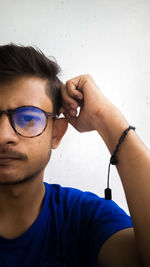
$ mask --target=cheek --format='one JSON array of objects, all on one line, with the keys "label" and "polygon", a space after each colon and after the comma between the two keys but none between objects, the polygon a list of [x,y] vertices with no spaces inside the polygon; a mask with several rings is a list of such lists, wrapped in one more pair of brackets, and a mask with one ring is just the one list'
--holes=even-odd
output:
[{"label": "cheek", "polygon": [[41,153],[41,155],[49,153],[49,152],[51,149],[51,138],[47,139],[49,138],[45,139],[43,137],[43,140],[37,140],[35,144],[33,145],[31,150],[33,151],[34,150],[33,154],[34,153],[38,153],[40,155]]},{"label": "cheek", "polygon": [[51,130],[48,127],[45,132],[41,135],[34,138],[29,139],[28,141],[29,141],[27,145],[28,156],[30,161],[35,162],[39,160],[40,159],[41,161],[48,157],[49,156],[51,152],[52,140]]},{"label": "cheek", "polygon": [[33,149],[32,152],[34,149],[34,152],[33,152],[35,156],[36,157],[40,158],[44,158],[48,156],[51,152],[51,148],[52,144],[51,136],[43,136],[43,138],[38,138],[34,144],[34,147],[31,148]]},{"label": "cheek", "polygon": [[51,140],[46,140],[42,139],[44,140],[39,140],[31,146],[30,147],[28,151],[28,166],[29,166],[33,169],[43,169],[48,163],[50,159],[51,155]]}]

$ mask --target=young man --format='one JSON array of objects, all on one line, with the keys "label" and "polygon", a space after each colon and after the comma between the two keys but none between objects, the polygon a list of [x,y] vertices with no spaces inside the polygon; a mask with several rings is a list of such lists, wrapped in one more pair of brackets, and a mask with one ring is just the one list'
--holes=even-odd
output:
[{"label": "young man", "polygon": [[[134,130],[130,130],[120,147],[117,155],[118,161],[117,167],[125,192],[132,220],[112,201],[100,198],[94,194],[70,188],[64,188],[59,185],[51,185],[43,182],[44,170],[51,156],[51,149],[56,149],[66,131],[68,122],[74,126],[79,132],[97,130],[107,146],[111,154],[114,152],[117,143],[124,130],[128,128],[129,124],[120,112],[102,93],[89,75],[83,75],[72,79],[63,85],[57,77],[59,66],[44,56],[42,52],[30,47],[25,47],[11,44],[0,47],[0,267],[6,266],[25,267],[67,266],[71,267],[78,266],[107,266],[111,267],[138,266],[148,267],[150,260],[149,252],[150,240],[150,215],[148,211],[150,202],[150,152],[139,138]],[[61,111],[66,118],[57,118]],[[81,107],[79,115],[76,116],[79,103]]]}]

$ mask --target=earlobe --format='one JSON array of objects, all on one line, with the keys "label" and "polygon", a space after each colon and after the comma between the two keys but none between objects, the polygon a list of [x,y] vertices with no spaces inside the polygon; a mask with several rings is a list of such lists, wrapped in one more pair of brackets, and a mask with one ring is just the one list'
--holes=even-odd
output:
[{"label": "earlobe", "polygon": [[62,138],[66,132],[68,127],[68,123],[65,118],[58,118],[60,119],[55,119],[53,123],[52,138],[52,149],[56,149],[58,146]]}]

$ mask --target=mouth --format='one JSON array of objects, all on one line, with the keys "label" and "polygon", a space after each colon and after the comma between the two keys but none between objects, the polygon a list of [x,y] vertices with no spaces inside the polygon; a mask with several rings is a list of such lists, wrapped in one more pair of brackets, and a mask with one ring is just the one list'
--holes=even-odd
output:
[{"label": "mouth", "polygon": [[0,166],[7,165],[13,163],[17,160],[19,159],[13,158],[0,158]]}]

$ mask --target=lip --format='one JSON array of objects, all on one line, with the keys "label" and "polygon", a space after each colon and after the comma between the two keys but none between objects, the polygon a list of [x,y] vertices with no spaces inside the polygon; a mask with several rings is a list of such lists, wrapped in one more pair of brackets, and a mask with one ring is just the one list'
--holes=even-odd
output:
[{"label": "lip", "polygon": [[0,159],[17,159],[17,157],[11,155],[11,156],[8,154],[0,154]]},{"label": "lip", "polygon": [[0,158],[0,166],[5,165],[7,165],[16,161],[18,159],[12,158]]}]

